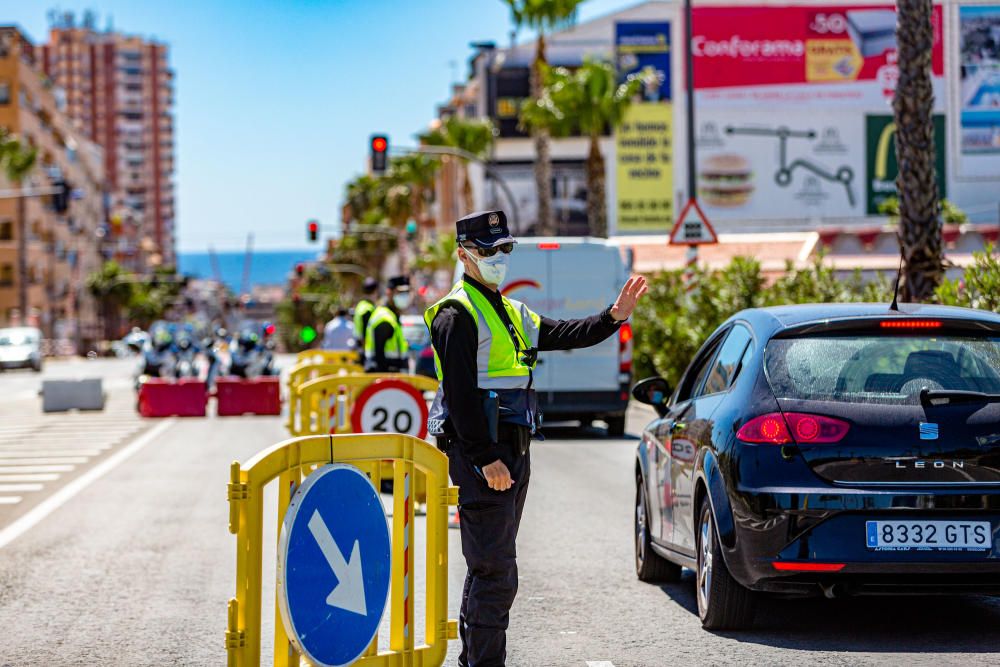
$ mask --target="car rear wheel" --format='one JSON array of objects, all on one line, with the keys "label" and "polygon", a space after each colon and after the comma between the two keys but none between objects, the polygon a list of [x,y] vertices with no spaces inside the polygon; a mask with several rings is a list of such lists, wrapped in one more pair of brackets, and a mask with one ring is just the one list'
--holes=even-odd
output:
[{"label": "car rear wheel", "polygon": [[652,550],[649,526],[649,515],[641,477],[637,477],[636,486],[635,519],[635,563],[637,575],[640,580],[646,582],[675,582],[679,580],[681,575],[681,567],[663,558]]},{"label": "car rear wheel", "polygon": [[696,594],[700,619],[704,628],[710,630],[737,630],[749,628],[753,622],[755,607],[755,594],[738,583],[729,572],[721,551],[710,503],[706,496],[700,506],[697,540]]},{"label": "car rear wheel", "polygon": [[612,437],[621,438],[625,433],[625,418],[624,414],[619,416],[609,416],[605,418],[607,425],[607,436]]}]

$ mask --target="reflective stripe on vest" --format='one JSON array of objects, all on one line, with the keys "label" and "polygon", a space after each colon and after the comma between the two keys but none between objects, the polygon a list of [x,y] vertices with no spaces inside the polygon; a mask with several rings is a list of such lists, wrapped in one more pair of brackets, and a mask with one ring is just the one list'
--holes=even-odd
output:
[{"label": "reflective stripe on vest", "polygon": [[379,306],[372,312],[365,335],[365,355],[369,360],[374,359],[375,352],[374,329],[382,323],[389,323],[393,328],[393,335],[385,342],[384,354],[387,359],[404,359],[408,351],[408,345],[403,334],[402,328],[395,313],[387,307]]},{"label": "reflective stripe on vest", "polygon": [[366,299],[362,299],[357,304],[355,308],[354,323],[355,338],[360,339],[364,339],[366,332],[366,326],[365,317],[371,314],[375,310],[375,305],[370,301]]},{"label": "reflective stripe on vest", "polygon": [[[531,367],[521,362],[510,334],[489,300],[474,287],[468,285],[463,282],[457,284],[449,294],[429,308],[424,315],[425,322],[430,330],[434,318],[445,303],[454,302],[462,305],[472,316],[476,323],[478,335],[477,364],[477,380],[479,389],[524,389],[528,387]],[[520,302],[502,296],[504,307],[519,336],[518,344],[520,348],[537,347],[539,334],[540,317]],[[443,376],[440,361],[435,349],[435,366],[439,382]]]}]

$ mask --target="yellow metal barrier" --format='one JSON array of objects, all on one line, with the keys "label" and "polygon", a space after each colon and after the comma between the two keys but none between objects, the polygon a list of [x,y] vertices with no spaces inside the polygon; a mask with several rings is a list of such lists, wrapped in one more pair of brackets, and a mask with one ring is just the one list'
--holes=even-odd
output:
[{"label": "yellow metal barrier", "polygon": [[358,365],[360,361],[358,353],[353,350],[335,350],[312,349],[299,352],[296,356],[295,365],[306,363],[322,363],[347,365],[349,364]]},{"label": "yellow metal barrier", "polygon": [[391,373],[369,373],[363,374],[329,375],[310,380],[298,385],[290,397],[289,430],[292,436],[298,435],[353,432],[349,416],[359,394],[378,380],[392,379],[407,383],[422,392],[436,392],[439,383],[434,379],[423,376]]},{"label": "yellow metal barrier", "polygon": [[312,363],[307,362],[294,365],[289,371],[288,378],[288,401],[289,407],[287,424],[290,434],[297,435],[305,434],[305,432],[297,432],[293,427],[295,416],[300,412],[298,388],[305,382],[326,376],[350,375],[363,374],[363,368],[356,364],[326,363]]},{"label": "yellow metal barrier", "polygon": [[[457,621],[447,619],[448,555],[448,507],[458,504],[458,488],[449,485],[447,457],[426,441],[400,434],[363,434],[300,437],[287,440],[257,454],[245,466],[233,461],[228,489],[230,532],[237,535],[236,597],[229,600],[226,641],[228,667],[259,667],[261,653],[263,498],[265,484],[278,479],[278,532],[295,489],[312,470],[328,463],[344,463],[356,466],[369,476],[377,489],[380,484],[380,462],[384,459],[392,460],[394,485],[391,547],[390,620],[389,651],[378,653],[378,634],[356,664],[365,667],[441,666],[445,658],[448,640],[457,638]],[[426,612],[424,645],[416,645],[410,619],[414,619],[413,576],[403,576],[414,571],[414,550],[405,547],[414,544],[414,506],[405,496],[409,478],[425,478],[427,490],[426,541]],[[302,659],[289,641],[276,604],[275,614],[274,667],[299,667]]]}]

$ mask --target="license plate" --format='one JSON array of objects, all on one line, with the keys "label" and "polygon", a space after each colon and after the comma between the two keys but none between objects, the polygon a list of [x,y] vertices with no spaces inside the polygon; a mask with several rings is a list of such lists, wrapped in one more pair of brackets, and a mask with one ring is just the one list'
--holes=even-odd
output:
[{"label": "license plate", "polygon": [[989,550],[992,544],[991,524],[987,521],[866,521],[866,544],[869,549],[878,550]]}]

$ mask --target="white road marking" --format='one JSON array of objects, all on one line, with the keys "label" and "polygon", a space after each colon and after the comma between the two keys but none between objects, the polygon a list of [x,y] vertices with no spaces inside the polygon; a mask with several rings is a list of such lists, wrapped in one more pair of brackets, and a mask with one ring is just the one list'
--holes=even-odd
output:
[{"label": "white road marking", "polygon": [[0,496],[0,505],[10,505],[20,503],[22,499],[20,496]]},{"label": "white road marking", "polygon": [[0,493],[28,492],[41,490],[43,488],[43,484],[37,483],[24,483],[20,484],[0,484]]},{"label": "white road marking", "polygon": [[34,482],[53,481],[58,479],[61,476],[57,474],[9,474],[5,475],[0,475],[0,482]]},{"label": "white road marking", "polygon": [[609,661],[587,661],[586,663],[587,667],[614,667],[613,663]]},{"label": "white road marking", "polygon": [[168,428],[175,423],[176,418],[170,418],[162,422],[61,488],[28,512],[0,531],[0,548],[2,548],[37,524],[52,512],[64,504],[88,486],[125,461],[158,437]]},{"label": "white road marking", "polygon": [[87,462],[89,458],[85,456],[60,456],[28,458],[10,458],[0,455],[0,466],[19,465],[36,465],[59,464],[82,464]]},{"label": "white road marking", "polygon": [[68,472],[74,469],[75,465],[24,465],[22,466],[0,466],[0,474],[17,473],[40,473],[63,472]]},{"label": "white road marking", "polygon": [[13,459],[32,458],[42,456],[51,456],[56,457],[60,456],[77,457],[83,456],[88,457],[98,456],[110,446],[93,449],[63,450],[49,450],[45,449],[29,450],[17,449],[19,450],[6,450],[0,447],[0,458],[5,459]]}]

